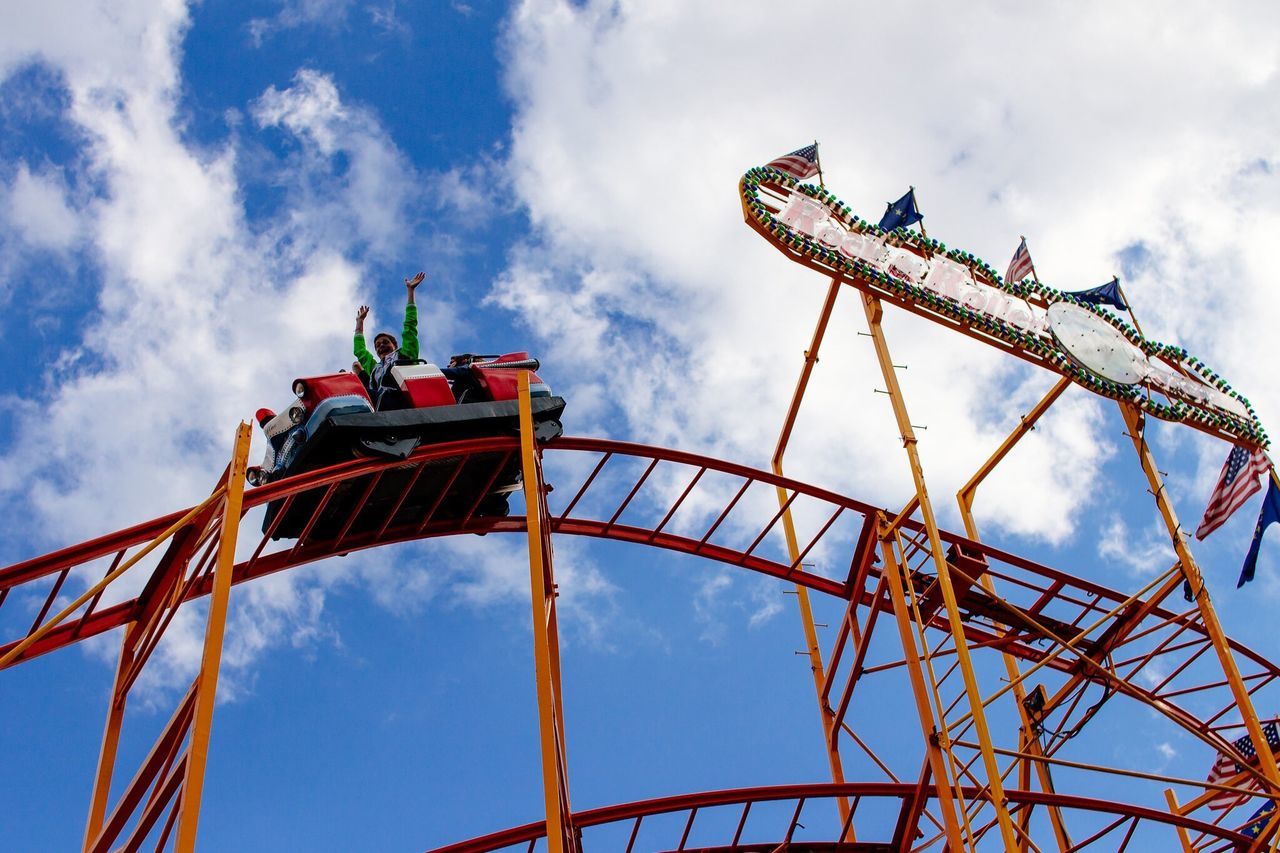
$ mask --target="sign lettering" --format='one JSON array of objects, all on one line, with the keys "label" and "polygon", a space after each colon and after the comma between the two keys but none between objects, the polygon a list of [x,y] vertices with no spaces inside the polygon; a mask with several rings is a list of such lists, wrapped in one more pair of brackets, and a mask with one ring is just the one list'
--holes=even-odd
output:
[{"label": "sign lettering", "polygon": [[[1266,434],[1244,401],[1213,386],[1205,369],[1183,361],[1177,350],[1148,342],[1106,314],[1083,316],[1090,326],[1121,351],[1132,349],[1132,366],[1108,379],[1086,363],[1094,358],[1082,350],[1079,356],[1064,348],[1047,310],[1068,297],[1037,282],[1028,295],[1025,286],[1012,293],[985,266],[976,277],[975,268],[919,243],[894,238],[893,245],[872,229],[856,229],[839,209],[764,170],[752,170],[742,182],[749,224],[791,254],[798,249],[791,237],[780,240],[772,233],[778,224],[808,241],[810,254],[860,288],[884,292],[913,310],[931,317],[942,313],[980,329],[988,341],[996,337],[1015,352],[1034,352],[1038,362],[1083,381],[1082,370],[1097,377],[1086,382],[1097,392],[1130,400],[1161,418],[1190,421],[1200,428],[1229,435],[1266,447]],[[1159,406],[1150,398],[1118,390],[1127,384],[1140,384],[1181,406]],[[767,206],[754,190],[763,182],[788,192],[785,197],[771,196]],[[939,297],[954,307],[945,310],[925,296]],[[889,276],[891,284],[879,284],[876,276]]]}]

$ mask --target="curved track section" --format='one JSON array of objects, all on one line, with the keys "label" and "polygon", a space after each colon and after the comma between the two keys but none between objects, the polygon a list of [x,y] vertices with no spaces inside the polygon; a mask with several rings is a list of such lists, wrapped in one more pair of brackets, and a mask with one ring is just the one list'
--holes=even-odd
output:
[{"label": "curved track section", "polygon": [[[634,543],[712,560],[808,587],[839,614],[819,695],[839,740],[852,742],[849,772],[894,783],[919,777],[923,746],[915,737],[869,743],[855,735],[859,718],[883,713],[884,697],[911,695],[908,658],[895,630],[905,619],[918,627],[932,665],[942,666],[954,651],[922,526],[913,519],[786,477],[691,453],[607,440],[565,437],[542,448],[552,532]],[[1008,686],[1007,657],[1017,661],[1029,690],[1042,688],[1047,710],[1035,719],[1044,754],[1080,776],[1077,790],[1089,792],[1099,770],[1147,780],[1143,802],[1159,802],[1155,781],[1132,768],[1102,768],[1080,733],[1119,696],[1138,704],[1136,716],[1153,743],[1164,731],[1188,733],[1209,747],[1231,754],[1237,710],[1196,607],[1169,607],[1181,586],[1171,572],[1133,596],[1085,580],[1089,567],[1052,568],[991,546],[944,531],[952,586],[956,589],[967,643],[989,707],[1005,706],[993,747],[1012,763],[1027,757]],[[256,488],[244,494],[244,517],[262,525],[256,547],[234,567],[234,584],[359,549],[441,536],[525,531],[526,523],[491,492],[519,455],[519,439],[502,437],[431,446],[402,461],[357,460]],[[0,570],[0,658],[27,643],[10,666],[129,623],[144,627],[138,654],[123,682],[127,689],[153,651],[178,606],[210,592],[220,516],[213,505],[179,524],[187,513],[175,513]],[[945,666],[934,674],[938,707],[949,709],[943,722],[952,751],[962,763],[978,753],[957,680]],[[167,543],[131,568],[132,592],[116,592],[119,582],[88,598],[55,626],[48,623],[55,604],[135,559],[158,534],[176,526]],[[1280,666],[1236,642],[1231,648],[1255,702],[1276,705]],[[882,560],[890,552],[902,569],[910,613],[895,612]],[[780,523],[787,509],[796,521],[799,557],[790,559]],[[921,794],[901,819],[907,826],[931,819]]]},{"label": "curved track section", "polygon": [[[916,835],[895,818],[918,794],[916,785],[859,783],[774,786],[695,793],[610,806],[575,813],[574,823],[582,830],[583,849],[605,849],[631,853],[635,851],[685,851],[689,853],[771,853],[790,850],[799,853],[865,853],[924,847],[937,840]],[[1072,846],[1072,850],[1124,851],[1178,848],[1178,830],[1200,838],[1206,849],[1229,850],[1249,840],[1239,833],[1179,815],[1095,799],[1028,791],[1006,790],[1013,814],[1039,807],[1055,807],[1067,813],[1088,814],[1098,826]],[[545,823],[536,822],[435,849],[428,853],[488,853],[534,850],[545,837]],[[839,797],[853,802],[859,828],[854,841],[848,834],[853,821],[839,821],[834,803]],[[972,798],[978,791],[968,790],[965,797]]]},{"label": "curved track section", "polygon": [[[768,472],[699,455],[631,443],[565,437],[544,449],[549,478],[558,484],[551,500],[554,532],[632,542],[705,558],[790,581],[865,607],[871,617],[888,609],[875,548],[875,521],[887,511],[861,501]],[[961,600],[972,642],[1004,650],[1057,671],[1100,678],[1081,657],[1109,656],[1126,681],[1135,682],[1146,668],[1182,673],[1209,649],[1192,607],[1171,612],[1149,597],[1137,599],[1083,579],[1080,573],[1049,567],[944,530],[957,570],[988,575],[999,584],[1000,599],[971,585]],[[404,462],[355,461],[248,490],[244,502],[245,512],[272,503],[309,507],[300,538],[279,543],[264,534],[250,558],[236,564],[235,583],[338,555],[387,544],[447,535],[525,531],[524,516],[486,517],[478,500],[441,518],[438,509],[466,471],[479,483],[519,452],[516,438],[491,438],[429,447]],[[0,609],[12,594],[44,597],[31,630],[45,618],[73,573],[81,574],[83,587],[103,574],[184,515],[180,511],[0,570]],[[132,621],[148,606],[152,583],[137,595],[102,607],[101,597],[18,658],[18,663]],[[925,619],[944,628],[928,590],[931,580],[921,524],[909,518],[900,525]],[[199,518],[182,530],[152,569],[153,577],[177,562],[209,556],[213,518]],[[786,507],[811,523],[797,562],[786,557],[781,538],[781,512],[772,501],[776,487],[790,492]],[[1280,666],[1236,642],[1246,681],[1256,691],[1280,679]],[[1177,706],[1180,698],[1214,690],[1167,674],[1142,694]],[[183,601],[208,594],[208,559],[199,560],[205,567],[184,587]],[[1055,656],[1051,647],[1088,626],[1093,630],[1067,654]],[[816,554],[827,571],[810,570]],[[11,633],[0,654],[19,642]],[[434,474],[436,486],[421,489]]]}]

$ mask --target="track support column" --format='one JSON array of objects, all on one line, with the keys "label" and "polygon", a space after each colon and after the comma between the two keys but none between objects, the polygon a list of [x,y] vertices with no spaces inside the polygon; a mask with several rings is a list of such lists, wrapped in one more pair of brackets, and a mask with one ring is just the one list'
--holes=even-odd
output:
[{"label": "track support column", "polygon": [[86,828],[83,850],[88,851],[99,834],[105,817],[127,696],[127,690],[124,683],[133,661],[139,626],[138,622],[132,622],[125,627],[116,674],[109,703]]},{"label": "track support column", "polygon": [[917,443],[881,324],[883,309],[879,298],[864,292],[862,298],[866,317],[913,478],[918,504],[926,530],[948,621],[987,777],[990,800],[995,811],[1005,850],[1018,849],[1018,837],[1009,812],[998,763],[993,749],[981,694],[973,668],[966,637],[949,571],[945,550],[927,489],[917,448]]},{"label": "track support column", "polygon": [[523,485],[526,506],[535,666],[548,847],[549,853],[578,853],[580,848],[570,806],[561,687],[556,598],[558,594],[554,580],[551,539],[540,453],[535,440],[528,371],[519,371],[518,386]]},{"label": "track support column", "polygon": [[252,432],[248,423],[242,422],[237,431],[234,453],[227,474],[226,492],[213,585],[210,601],[202,663],[196,683],[196,697],[179,810],[178,832],[175,847],[176,853],[192,853],[194,849],[208,749],[232,578],[235,562],[235,550],[241,516],[246,467]]},{"label": "track support column", "polygon": [[[845,781],[839,749],[838,732],[834,713],[823,697],[827,678],[807,587],[797,583],[794,588],[800,613],[824,737],[824,741],[833,783],[842,785]],[[783,475],[782,461],[808,382],[818,358],[818,354],[841,284],[840,278],[832,277],[809,347],[804,354],[804,362],[785,421],[781,430],[772,460],[772,471],[779,476]],[[789,555],[794,565],[801,558],[792,514],[788,502],[790,496],[784,488],[776,488],[777,498],[783,511],[782,522]],[[839,796],[836,800],[842,825],[848,826],[847,834],[839,840],[851,842],[855,840],[849,800]]]},{"label": "track support column", "polygon": [[1189,584],[1206,632],[1211,641],[1247,732],[1255,745],[1261,773],[1271,783],[1271,794],[1280,791],[1280,775],[1274,754],[1266,745],[1266,739],[1252,702],[1250,693],[1243,681],[1226,636],[1217,617],[1200,569],[1188,546],[1144,433],[1145,415],[1131,403],[1120,402],[1120,407],[1131,439],[1180,563],[1184,580]]},{"label": "track support column", "polygon": [[[1034,429],[1035,424],[1072,383],[1070,379],[1063,376],[1025,416],[995,451],[957,494],[957,500],[968,538],[981,541],[972,508],[978,487],[1025,435]],[[1012,655],[1002,651],[1003,661],[1013,689],[1014,698],[1022,727],[1022,751],[1032,755],[1043,755],[1043,746],[1025,706],[1026,692],[1020,678],[1018,663]],[[1060,852],[1071,848],[1071,841],[1060,809],[1056,806],[1048,806],[1050,821]],[[1042,762],[1035,762],[1035,768],[1042,790],[1048,793],[1055,792],[1048,766]],[[1032,807],[1026,806],[1020,811],[1020,824],[1023,831],[1018,850],[1025,850]],[[1027,759],[1019,759],[1019,786],[1027,789],[1031,770]],[[985,572],[978,581],[993,596],[998,595],[994,583]]]},{"label": "track support column", "polygon": [[[964,851],[968,825],[962,826],[958,795],[951,783],[939,731],[940,721],[935,719],[922,664],[922,658],[911,629],[911,615],[905,592],[906,580],[894,552],[893,535],[884,516],[880,515],[877,521],[877,536],[880,543],[885,576],[913,695],[915,699],[926,752],[926,762],[943,819],[948,850]],[[915,826],[905,826],[903,837],[906,847],[910,846]]]}]

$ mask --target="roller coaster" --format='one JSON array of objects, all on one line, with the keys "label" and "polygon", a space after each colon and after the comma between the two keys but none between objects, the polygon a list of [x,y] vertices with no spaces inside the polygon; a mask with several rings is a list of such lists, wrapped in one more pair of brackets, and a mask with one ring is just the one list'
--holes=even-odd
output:
[{"label": "roller coaster", "polygon": [[[496,851],[715,851],[719,853],[953,850],[1274,850],[1280,777],[1271,749],[1242,749],[1240,736],[1270,742],[1255,705],[1276,702],[1280,666],[1225,633],[1165,490],[1146,432],[1148,416],[1179,420],[1234,441],[1266,446],[1245,406],[1214,406],[1211,395],[1190,390],[1212,412],[1198,416],[1171,381],[1164,405],[1110,384],[1078,359],[1060,359],[1025,328],[1009,330],[972,307],[974,300],[922,286],[931,273],[911,277],[909,254],[936,265],[943,249],[895,234],[877,235],[824,193],[767,170],[752,170],[741,186],[746,221],[792,259],[829,276],[829,288],[768,471],[687,451],[588,437],[538,435],[528,371],[519,373],[518,424],[509,433],[424,444],[402,458],[354,458],[245,489],[251,427],[239,425],[230,463],[207,499],[189,508],[0,569],[0,601],[41,601],[31,627],[1,641],[0,670],[120,629],[120,651],[85,828],[84,851],[195,850],[227,613],[235,586],[327,558],[401,542],[471,534],[518,534],[527,541],[545,819],[437,848],[436,853]],[[690,556],[770,578],[796,592],[818,708],[829,778],[801,784],[695,792],[589,809],[574,808],[567,755],[573,736],[562,707],[554,541],[572,535],[611,540]],[[1115,400],[1177,557],[1135,590],[1115,590],[1084,579],[1083,566],[1048,566],[982,540],[972,509],[983,482],[1072,384]],[[963,532],[939,527],[882,320],[886,303],[922,313],[1061,375],[957,494]],[[887,509],[785,475],[782,462],[837,296],[849,288],[860,298],[915,489],[905,507]],[[129,694],[178,610],[207,598],[203,664],[139,767],[121,769],[117,750]],[[1125,765],[1099,747],[1098,709],[1121,703],[1141,713],[1152,730],[1181,733],[1235,762],[1238,773],[1215,782],[1171,777]],[[785,214],[800,192],[843,217],[842,235],[828,236]],[[915,711],[891,737],[860,723],[886,694],[904,698]],[[833,251],[836,242],[864,232],[880,240],[879,258]],[[517,470],[524,507],[493,504],[493,487]],[[273,506],[252,550],[240,541],[247,512]],[[812,608],[817,599],[843,615],[820,642]],[[120,595],[112,585],[135,566],[148,577],[137,594]],[[1054,297],[1004,288],[1027,302],[1029,318]],[[817,553],[840,555],[838,571],[814,568]],[[965,265],[979,288],[983,270],[971,258]],[[1174,785],[1204,792],[1179,802]]]}]

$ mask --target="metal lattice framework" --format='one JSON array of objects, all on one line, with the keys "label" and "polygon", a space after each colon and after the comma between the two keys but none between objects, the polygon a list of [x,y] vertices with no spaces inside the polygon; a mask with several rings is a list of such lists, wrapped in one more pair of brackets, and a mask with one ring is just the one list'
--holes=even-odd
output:
[{"label": "metal lattice framework", "polygon": [[[1148,830],[1198,849],[1224,849],[1244,839],[1218,816],[1185,817],[1203,801],[1164,812],[1134,803],[1105,802],[1089,794],[1096,774],[1121,775],[1137,788],[1179,781],[1063,757],[1094,713],[1090,692],[1156,710],[1164,721],[1226,752],[1238,705],[1220,668],[1212,666],[1214,643],[1197,609],[1168,606],[1183,577],[1174,568],[1131,596],[1088,582],[1068,568],[1051,568],[960,534],[939,530],[946,570],[937,572],[925,523],[774,473],[680,451],[598,439],[563,438],[539,450],[513,436],[426,447],[404,462],[355,461],[247,491],[239,508],[230,502],[242,458],[206,503],[0,570],[0,605],[17,596],[44,598],[35,623],[0,647],[0,666],[9,667],[120,626],[126,629],[85,849],[137,849],[144,840],[162,850],[192,802],[191,744],[209,733],[197,714],[217,665],[210,659],[109,814],[106,800],[125,697],[179,606],[210,593],[224,602],[231,586],[331,556],[394,542],[476,532],[525,532],[540,545],[531,549],[531,577],[542,575],[543,653],[555,650],[550,536],[568,534],[612,539],[693,555],[794,583],[809,593],[840,601],[844,611],[816,683],[833,756],[870,767],[880,781],[712,793],[574,814],[569,807],[564,721],[558,705],[559,662],[547,670],[547,754],[553,756],[548,805],[563,850],[590,843],[589,827],[661,812],[701,813],[730,803],[743,810],[762,799],[837,804],[828,848],[853,850],[855,833],[898,849],[945,843],[949,803],[968,846],[988,846],[999,819],[979,762],[983,751],[959,676],[958,648],[970,653],[975,679],[988,691],[977,705],[991,716],[990,746],[1006,784],[1002,804],[1020,838],[1033,841],[1033,814],[1047,815],[1063,849],[1115,849]],[[502,518],[477,515],[483,492],[447,519],[435,516],[463,472],[480,484],[522,455],[534,460],[525,477],[534,511]],[[860,699],[886,693],[922,697],[921,722],[932,718],[924,752],[867,740],[857,728]],[[245,513],[267,504],[308,509],[298,540],[274,543],[269,525],[248,558],[230,565],[227,533]],[[1280,667],[1233,641],[1228,646],[1252,695],[1274,692]],[[519,844],[534,850],[544,823],[445,849],[488,850]],[[127,568],[148,559],[150,575],[140,592],[104,606],[111,585]],[[714,850],[769,850],[794,835],[802,811],[797,804],[794,821],[766,843],[728,834]],[[1032,773],[1050,767],[1070,769],[1077,790],[1032,789]],[[1032,677],[1048,696],[1027,736],[1022,701]],[[950,580],[962,634],[956,643],[939,579]],[[49,615],[69,583],[88,589],[60,613]],[[862,820],[874,803],[896,810],[892,820]],[[930,780],[932,760],[951,783],[942,795]],[[818,554],[840,571],[817,572],[807,563]],[[554,501],[542,487],[544,466],[555,473]],[[1070,822],[1089,829],[1087,841],[1070,841]],[[1229,789],[1260,775],[1250,767]],[[769,510],[770,493],[786,496]],[[691,849],[672,838],[668,849]]]},{"label": "metal lattice framework", "polygon": [[[602,849],[617,849],[629,853],[643,849],[679,851],[733,851],[737,853],[772,853],[777,850],[834,851],[901,849],[912,828],[903,822],[895,826],[893,834],[885,844],[864,844],[802,840],[806,829],[800,820],[825,806],[828,811],[836,800],[874,803],[908,815],[918,786],[898,783],[848,783],[777,786],[696,793],[629,803],[580,812],[574,817],[585,847],[591,848],[594,833],[615,830]],[[1011,796],[1016,808],[1029,809],[1037,805],[1107,816],[1103,828],[1075,849],[1098,842],[1100,849],[1123,849],[1143,824],[1214,837],[1231,844],[1247,842],[1245,837],[1184,816],[1141,807],[1128,807],[1104,800],[1020,790]],[[507,850],[532,850],[546,837],[545,822],[537,822],[436,849],[433,853],[484,853]],[[754,808],[768,803],[785,806],[770,819],[748,823]],[[645,820],[670,816],[679,818],[665,825],[666,833],[646,834]],[[704,824],[718,817],[718,834],[700,833],[699,814]],[[847,835],[853,821],[847,816],[838,830]],[[974,797],[979,793],[970,788],[964,795]],[[753,841],[759,833],[769,840]]]}]

